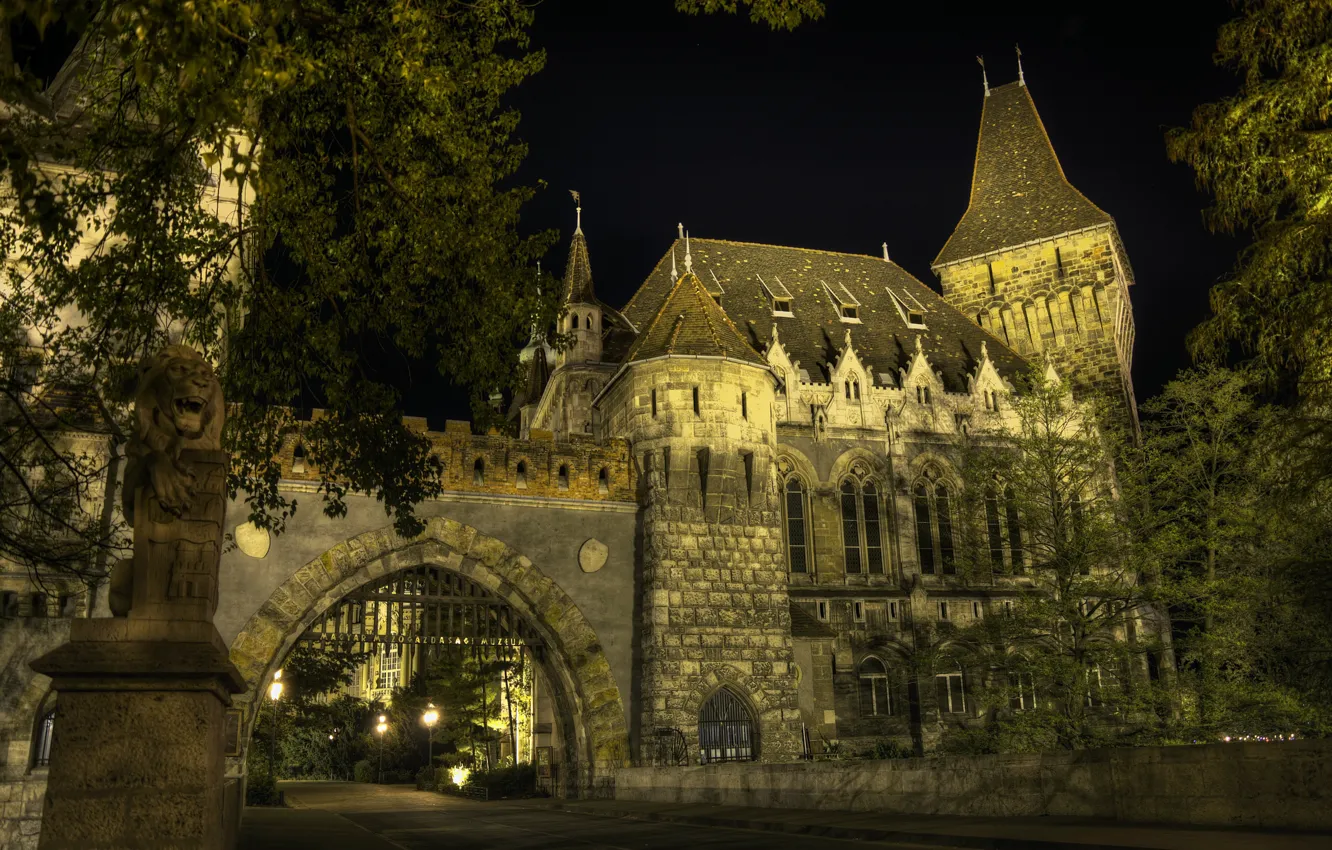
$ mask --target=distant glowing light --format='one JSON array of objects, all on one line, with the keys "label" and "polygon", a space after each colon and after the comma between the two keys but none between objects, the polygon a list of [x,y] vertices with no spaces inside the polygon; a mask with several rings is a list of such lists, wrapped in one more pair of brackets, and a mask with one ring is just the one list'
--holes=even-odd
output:
[{"label": "distant glowing light", "polygon": [[453,783],[460,787],[466,784],[471,772],[467,767],[454,767],[450,769],[450,778]]},{"label": "distant glowing light", "polygon": [[386,732],[387,728],[387,724],[381,721],[376,727],[376,731],[382,736]]},{"label": "distant glowing light", "polygon": [[423,723],[429,727],[431,727],[439,720],[439,713],[431,703],[422,716]]}]

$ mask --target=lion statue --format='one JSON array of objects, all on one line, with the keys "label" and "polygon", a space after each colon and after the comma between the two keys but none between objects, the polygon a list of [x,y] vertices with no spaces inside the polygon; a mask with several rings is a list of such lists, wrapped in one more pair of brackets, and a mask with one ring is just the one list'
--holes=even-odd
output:
[{"label": "lion statue", "polygon": [[129,458],[123,490],[123,509],[127,520],[133,525],[135,492],[139,486],[150,486],[164,510],[178,516],[190,507],[194,494],[194,471],[179,459],[182,449],[220,450],[224,415],[221,387],[210,364],[194,349],[183,345],[171,345],[145,360],[139,367],[139,384],[135,402],[135,429],[127,448]]}]

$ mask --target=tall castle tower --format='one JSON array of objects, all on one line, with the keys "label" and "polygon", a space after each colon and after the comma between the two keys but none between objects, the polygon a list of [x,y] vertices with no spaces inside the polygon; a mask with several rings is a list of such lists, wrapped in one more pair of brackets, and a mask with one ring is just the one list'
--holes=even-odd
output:
[{"label": "tall castle tower", "polygon": [[641,567],[641,703],[638,720],[643,741],[660,729],[680,729],[693,752],[699,752],[700,719],[709,716],[710,705],[747,714],[757,728],[756,738],[728,743],[763,761],[793,759],[800,751],[800,725],[779,498],[774,462],[776,435],[774,374],[691,271],[676,279],[672,289],[627,353],[623,365],[597,402],[609,432],[630,440],[634,457],[646,476],[643,521],[644,552]]},{"label": "tall castle tower", "polygon": [[969,206],[932,266],[939,278],[947,302],[1031,360],[1046,356],[1061,376],[1070,380],[1076,395],[1102,394],[1110,400],[1116,422],[1136,432],[1137,415],[1131,376],[1134,319],[1128,292],[1134,278],[1114,220],[1068,182],[1023,79],[991,90],[987,85],[977,148]]}]

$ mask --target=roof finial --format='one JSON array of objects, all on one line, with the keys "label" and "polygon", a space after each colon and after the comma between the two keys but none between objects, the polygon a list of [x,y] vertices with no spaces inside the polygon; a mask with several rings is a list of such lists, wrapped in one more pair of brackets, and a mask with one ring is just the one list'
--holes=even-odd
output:
[{"label": "roof finial", "polygon": [[988,353],[986,341],[982,340],[980,349],[981,357],[982,361],[988,360]]},{"label": "roof finial", "polygon": [[982,69],[983,84],[985,97],[989,97],[990,94],[983,56],[978,55],[976,58]]},{"label": "roof finial", "polygon": [[1020,45],[1015,44],[1015,48],[1019,73],[1019,85],[1025,87],[1025,78],[1022,66]]},{"label": "roof finial", "polygon": [[882,243],[883,258],[885,262],[890,262],[890,258],[886,241]]},{"label": "roof finial", "polygon": [[922,353],[922,343],[920,335],[916,335],[915,340],[915,349],[917,353]]},{"label": "roof finial", "polygon": [[576,228],[575,233],[581,233],[581,202],[580,193],[576,190],[569,190],[576,204]]},{"label": "roof finial", "polygon": [[678,223],[677,226],[678,234],[678,238],[685,238],[685,233],[684,228],[682,223]]},{"label": "roof finial", "polygon": [[676,265],[676,258],[675,247],[672,245],[672,263],[670,275],[672,282],[676,281],[679,276]]},{"label": "roof finial", "polygon": [[685,232],[686,250],[684,261],[685,273],[688,274],[692,274],[692,257],[690,247],[688,231]]}]

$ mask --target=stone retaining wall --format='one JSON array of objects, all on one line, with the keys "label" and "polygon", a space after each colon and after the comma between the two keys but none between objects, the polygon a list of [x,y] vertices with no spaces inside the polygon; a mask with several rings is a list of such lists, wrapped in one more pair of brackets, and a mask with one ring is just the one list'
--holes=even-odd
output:
[{"label": "stone retaining wall", "polygon": [[1017,755],[768,764],[737,763],[684,768],[627,768],[616,772],[615,797],[624,800],[919,814],[946,814],[988,816],[1082,816],[1132,821],[1314,830],[1332,829],[1332,741],[1299,741],[1280,743],[1242,743]]},{"label": "stone retaining wall", "polygon": [[0,819],[0,848],[7,850],[36,850],[41,826],[43,799],[46,787],[46,779],[44,771],[39,775],[29,775],[18,779],[0,780],[0,811],[3,815]]}]

